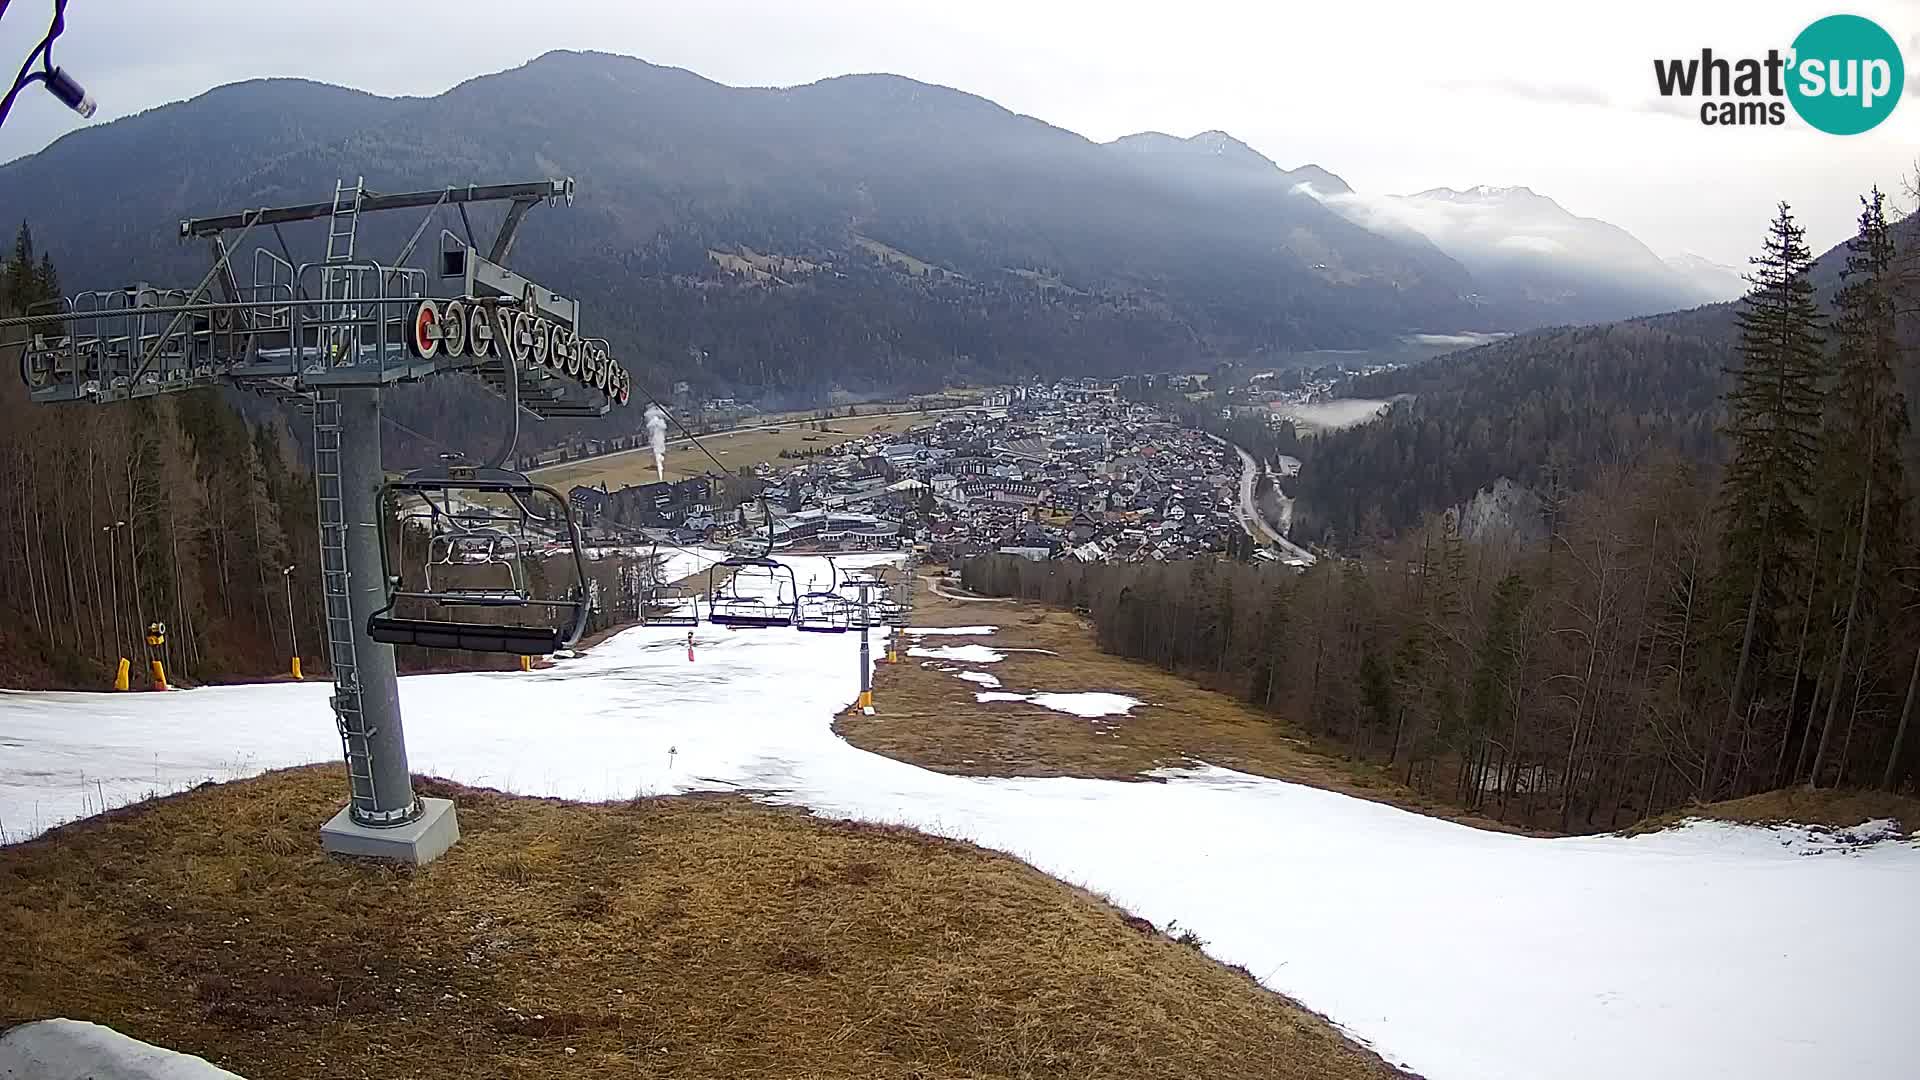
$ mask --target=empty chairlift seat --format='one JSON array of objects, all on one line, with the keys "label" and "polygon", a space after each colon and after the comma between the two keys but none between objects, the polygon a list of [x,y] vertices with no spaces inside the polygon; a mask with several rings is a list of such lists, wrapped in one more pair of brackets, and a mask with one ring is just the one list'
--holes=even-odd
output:
[{"label": "empty chairlift seat", "polygon": [[[799,619],[797,582],[791,567],[765,556],[751,557],[735,556],[716,563],[709,569],[708,619],[713,624],[744,628],[761,628],[796,625]],[[723,569],[732,571],[723,582],[718,575]]]},{"label": "empty chairlift seat", "polygon": [[[380,524],[383,567],[388,588],[385,606],[369,618],[366,631],[373,640],[386,644],[542,656],[573,644],[583,633],[591,611],[592,596],[579,535],[568,501],[556,491],[513,471],[459,463],[419,469],[382,486]],[[469,609],[512,612],[515,618],[498,623],[454,616]],[[556,544],[561,554],[551,558],[545,553]]]}]

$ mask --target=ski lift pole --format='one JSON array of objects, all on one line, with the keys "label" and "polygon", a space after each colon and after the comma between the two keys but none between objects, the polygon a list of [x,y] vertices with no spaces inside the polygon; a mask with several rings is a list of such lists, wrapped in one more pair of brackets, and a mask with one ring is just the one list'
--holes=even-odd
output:
[{"label": "ski lift pole", "polygon": [[858,702],[859,707],[870,716],[873,711],[872,698],[869,634],[868,587],[864,582],[860,586],[861,608],[860,677],[861,689]]},{"label": "ski lift pole", "polygon": [[[399,700],[393,647],[373,640],[367,631],[368,618],[385,606],[379,492],[385,478],[381,456],[379,390],[356,388],[338,390],[338,491],[340,520],[333,540],[342,546],[331,554],[345,565],[326,567],[337,579],[329,585],[330,636],[346,639],[330,642],[336,682],[335,704],[348,757],[351,821],[363,827],[379,828],[403,825],[419,817],[423,809],[412,790]],[[346,620],[333,618],[344,605]],[[335,590],[342,586],[347,595],[341,598]]]}]

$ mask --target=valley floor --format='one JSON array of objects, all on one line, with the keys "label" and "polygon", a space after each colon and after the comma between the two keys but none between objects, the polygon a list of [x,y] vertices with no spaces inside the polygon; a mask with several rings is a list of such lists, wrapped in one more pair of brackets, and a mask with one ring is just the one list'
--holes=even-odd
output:
[{"label": "valley floor", "polygon": [[[1902,1077],[1911,1065],[1903,1027],[1920,950],[1909,908],[1920,891],[1920,847],[1904,837],[1703,822],[1645,835],[1549,839],[1500,833],[1391,806],[1405,796],[1270,732],[1243,731],[1188,684],[1131,664],[1066,653],[1071,618],[984,602],[944,615],[924,600],[918,615],[977,633],[923,633],[903,664],[881,670],[877,714],[840,722],[852,745],[832,728],[857,685],[857,636],[699,629],[689,664],[683,628],[631,629],[545,671],[414,676],[401,683],[414,771],[531,795],[602,801],[671,793],[740,792],[822,817],[901,825],[998,849],[1179,933],[1334,1022],[1393,1062],[1434,1080],[1494,1078]],[[217,687],[169,695],[0,694],[0,826],[16,838],[147,793],[336,757],[323,685]],[[344,872],[310,847],[321,810],[291,803],[270,829],[183,836],[179,886],[155,891],[151,919],[163,923],[174,892],[268,896],[295,883],[236,871],[219,859],[226,844],[257,843],[325,876]],[[543,879],[542,862],[616,828],[613,812],[495,846],[482,808],[473,839],[424,872]],[[957,1054],[930,1071],[947,1074],[1173,1075],[1135,1061],[1106,1070]],[[344,917],[381,897],[376,876],[350,889],[330,875],[320,892]],[[736,873],[749,895],[800,887],[804,870],[763,883],[746,862]],[[474,876],[432,895],[469,908],[487,887]],[[735,1038],[751,1020],[717,1012],[706,1019],[718,1039]],[[104,937],[87,947],[104,963],[140,966]],[[813,943],[854,931],[824,907]],[[981,985],[967,992],[982,1007],[1027,989]],[[68,889],[43,902],[85,913],[88,896]],[[1222,1066],[1220,1075],[1290,1075],[1278,1066]],[[1110,976],[1119,1006],[1133,969],[1114,961]],[[572,885],[535,897],[541,905],[573,904]],[[672,920],[656,912],[635,925],[660,936]],[[527,869],[484,869],[523,850]],[[1091,1006],[1064,996],[1051,1017]],[[845,1039],[869,1038],[855,1010]],[[0,853],[17,879],[21,851]],[[959,750],[935,747],[941,729]]]}]

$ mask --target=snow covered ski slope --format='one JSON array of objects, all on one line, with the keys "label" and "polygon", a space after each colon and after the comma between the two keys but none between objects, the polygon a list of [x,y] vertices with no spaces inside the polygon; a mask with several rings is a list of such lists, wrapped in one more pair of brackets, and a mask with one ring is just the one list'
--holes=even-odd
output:
[{"label": "snow covered ski slope", "polygon": [[[1210,767],[1167,773],[1161,783],[948,777],[850,747],[831,732],[831,719],[857,692],[857,636],[697,628],[693,663],[687,662],[684,628],[633,629],[547,671],[414,676],[400,684],[415,771],[531,794],[595,800],[684,791],[748,788],[825,815],[902,823],[1009,851],[1163,925],[1176,920],[1208,941],[1207,950],[1327,1015],[1388,1057],[1434,1080],[1573,1078],[1904,1078],[1916,1075],[1905,1022],[1920,1001],[1912,973],[1920,970],[1920,847],[1904,839],[1857,848],[1808,831],[1700,823],[1656,835],[1545,840],[1490,833],[1327,792]],[[0,825],[14,841],[107,804],[338,755],[324,684],[216,688],[167,694],[0,693]]]}]

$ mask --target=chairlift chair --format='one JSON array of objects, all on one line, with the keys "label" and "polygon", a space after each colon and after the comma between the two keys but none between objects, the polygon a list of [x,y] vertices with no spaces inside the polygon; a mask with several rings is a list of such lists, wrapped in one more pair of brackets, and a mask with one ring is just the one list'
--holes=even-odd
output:
[{"label": "chairlift chair", "polygon": [[[882,625],[885,621],[881,616],[876,602],[873,597],[875,591],[884,589],[886,585],[869,571],[855,569],[839,574],[836,592],[846,600],[849,627],[855,628],[870,628]],[[863,585],[868,591],[868,602],[863,605],[857,598]]]},{"label": "chairlift chair", "polygon": [[[760,628],[795,625],[799,619],[797,582],[792,567],[767,557],[734,556],[712,564],[709,570],[708,619],[713,624],[744,628]],[[740,592],[742,578],[764,578],[773,586],[772,600],[761,595]],[[734,571],[726,582],[719,582],[717,575],[723,567]],[[781,573],[785,575],[785,592],[781,590]]]},{"label": "chairlift chair", "polygon": [[[369,617],[367,631],[372,640],[389,644],[541,656],[576,643],[584,630],[593,604],[581,541],[568,501],[555,490],[512,470],[452,463],[415,470],[381,487],[379,525],[386,594],[386,605]],[[573,565],[568,586],[543,596],[534,594],[535,569],[555,533]],[[465,621],[445,616],[464,608],[533,609],[557,614],[551,625],[531,621],[500,624]],[[426,532],[425,555],[414,574],[405,564],[408,528]],[[395,614],[401,605],[426,615]],[[388,535],[394,522],[400,526],[398,538]]]},{"label": "chairlift chair", "polygon": [[[812,589],[798,597],[796,625],[801,631],[821,633],[844,633],[851,624],[850,609],[852,604],[836,589],[841,580],[837,565],[829,555],[827,559],[830,571],[830,581],[824,589]],[[809,586],[814,583],[810,577]]]},{"label": "chairlift chair", "polygon": [[699,622],[699,592],[674,585],[657,585],[648,589],[642,603],[642,616],[644,624],[652,626],[696,626]]},{"label": "chairlift chair", "polygon": [[[841,579],[837,566],[830,555],[826,558],[830,569],[830,581],[824,589],[812,589],[798,598],[796,626],[803,631],[822,633],[844,633],[851,625],[849,601],[836,590]],[[814,583],[810,577],[809,586]]]},{"label": "chairlift chair", "polygon": [[853,622],[852,608],[857,607],[838,593],[829,591],[814,591],[800,595],[798,606],[797,626],[801,631],[821,633],[845,633]]},{"label": "chairlift chair", "polygon": [[640,617],[643,624],[655,626],[696,626],[699,622],[699,590],[658,580],[660,561],[656,542],[650,562],[648,573],[651,580],[642,593],[640,600]]}]

